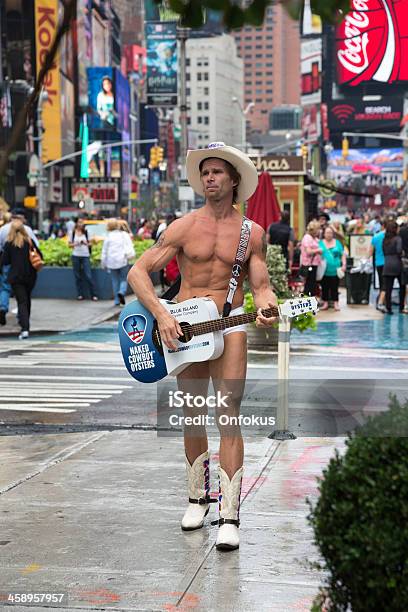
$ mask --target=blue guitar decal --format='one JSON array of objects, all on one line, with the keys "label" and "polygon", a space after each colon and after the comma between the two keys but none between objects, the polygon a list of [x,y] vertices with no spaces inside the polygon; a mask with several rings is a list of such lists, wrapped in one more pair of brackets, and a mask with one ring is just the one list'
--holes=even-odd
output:
[{"label": "blue guitar decal", "polygon": [[118,330],[122,353],[127,370],[132,377],[141,382],[150,383],[160,380],[167,375],[167,370],[164,358],[153,341],[154,326],[155,320],[147,309],[137,300],[135,300],[127,305],[122,311],[119,320]]},{"label": "blue guitar decal", "polygon": [[142,315],[129,315],[123,320],[122,325],[125,332],[127,334],[131,341],[137,344],[141,343],[144,338],[147,324],[146,318]]}]

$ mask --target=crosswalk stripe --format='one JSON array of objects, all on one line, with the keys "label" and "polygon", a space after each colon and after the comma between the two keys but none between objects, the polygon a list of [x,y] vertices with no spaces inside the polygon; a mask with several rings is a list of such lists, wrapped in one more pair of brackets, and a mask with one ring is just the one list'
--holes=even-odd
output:
[{"label": "crosswalk stripe", "polygon": [[[79,398],[73,398],[55,397],[47,399],[48,398],[40,398],[25,396],[27,397],[19,397],[14,397],[12,401],[18,403],[25,402],[29,402],[33,404],[41,403],[46,404],[53,403],[57,402],[63,404],[69,403],[71,404],[75,401],[79,405],[89,405],[98,403],[102,400],[97,399]],[[11,401],[10,397],[2,397],[0,394],[0,406],[3,401],[8,403]]]},{"label": "crosswalk stripe", "polygon": [[[45,390],[41,391],[37,390],[33,394],[27,389],[26,391],[18,390],[18,398],[26,398],[30,399],[34,397],[38,398],[58,396],[74,399],[76,398],[81,399],[87,398],[95,400],[109,399],[112,395],[108,394],[95,394],[87,392],[81,392],[83,391],[76,392],[61,390]],[[2,389],[0,386],[0,397],[16,397],[16,392],[8,389]]]},{"label": "crosswalk stripe", "polygon": [[[80,385],[80,390],[86,392],[117,394],[122,393],[124,389],[132,388],[128,385],[112,385],[114,384],[105,385],[102,383],[98,384],[88,383],[84,383]],[[73,382],[67,382],[59,383],[53,382],[47,384],[47,389],[64,389],[70,391],[74,391],[78,390],[78,384]],[[44,382],[28,380],[29,381],[18,381],[19,389],[25,389],[23,388],[39,390],[44,389]],[[5,381],[0,380],[0,388],[10,389],[10,383]],[[29,374],[26,378],[30,378]]]},{"label": "crosswalk stripe", "polygon": [[[78,381],[78,383],[85,380],[90,381],[98,381],[100,380],[98,376],[64,376],[42,375],[34,375],[27,373],[21,374],[0,374],[0,379],[9,379],[18,380],[22,379],[27,380],[43,380],[47,381],[52,380],[67,380]],[[103,381],[119,381],[123,382],[129,380],[129,376],[115,376],[111,377],[103,376]],[[129,385],[127,388],[131,388]],[[48,368],[50,366],[45,366]]]},{"label": "crosswalk stripe", "polygon": [[50,369],[51,364],[53,369],[80,369],[82,365],[86,365],[86,370],[117,370],[122,371],[126,370],[125,366],[97,365],[82,364],[78,362],[74,364],[55,365],[51,362],[47,364],[39,364],[35,362],[28,362],[15,361],[11,362],[1,362],[1,368],[21,368],[32,367],[44,369]]},{"label": "crosswalk stripe", "polygon": [[[299,370],[300,371],[317,371],[323,373],[327,378],[327,373],[331,371],[350,372],[360,375],[365,372],[380,373],[385,376],[388,373],[396,373],[407,374],[407,369],[398,369],[391,367],[389,369],[383,368],[364,368],[360,367],[357,369],[354,367],[346,368],[348,367],[335,366],[333,367],[326,363],[323,371],[322,366],[305,366],[291,365],[290,368],[293,371]],[[273,364],[248,364],[248,368],[253,369],[277,369],[278,366]]]},{"label": "crosswalk stripe", "polygon": [[59,405],[55,405],[54,407],[46,406],[48,407],[42,407],[38,406],[34,407],[28,404],[26,405],[21,405],[17,406],[13,405],[0,405],[0,411],[4,410],[11,411],[39,412],[56,413],[64,414],[67,413],[71,413],[78,412],[74,409],[67,409],[67,407],[63,408],[58,408]]}]

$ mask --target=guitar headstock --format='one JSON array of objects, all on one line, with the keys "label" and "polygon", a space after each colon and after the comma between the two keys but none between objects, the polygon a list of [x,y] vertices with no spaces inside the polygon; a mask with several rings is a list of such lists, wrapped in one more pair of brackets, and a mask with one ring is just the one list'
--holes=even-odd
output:
[{"label": "guitar headstock", "polygon": [[315,315],[319,309],[317,299],[314,297],[300,297],[286,300],[283,304],[279,305],[280,316],[285,316],[289,318],[293,318],[298,316],[304,314],[311,312]]}]

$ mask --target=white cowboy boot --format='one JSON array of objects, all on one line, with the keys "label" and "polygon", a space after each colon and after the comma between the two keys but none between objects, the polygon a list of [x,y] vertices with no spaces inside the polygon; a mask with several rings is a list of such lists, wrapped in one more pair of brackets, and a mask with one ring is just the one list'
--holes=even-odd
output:
[{"label": "white cowboy boot", "polygon": [[209,509],[209,503],[216,502],[216,499],[211,499],[209,495],[210,486],[209,467],[209,455],[208,450],[195,459],[194,463],[191,466],[186,456],[186,462],[188,486],[189,504],[181,523],[181,528],[186,531],[191,531],[203,527],[205,517],[208,513]]},{"label": "white cowboy boot", "polygon": [[236,472],[231,481],[223,469],[219,466],[219,476],[220,490],[219,503],[220,519],[214,523],[220,526],[216,543],[217,550],[229,551],[239,548],[239,516],[240,502],[241,486],[243,474],[243,466]]}]

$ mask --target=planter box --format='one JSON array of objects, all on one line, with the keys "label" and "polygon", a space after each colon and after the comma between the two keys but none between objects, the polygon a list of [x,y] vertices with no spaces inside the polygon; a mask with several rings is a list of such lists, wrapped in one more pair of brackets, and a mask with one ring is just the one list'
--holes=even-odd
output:
[{"label": "planter box", "polygon": [[[36,284],[32,294],[33,298],[76,299],[77,295],[75,280],[72,267],[44,267],[38,275]],[[93,268],[92,274],[96,295],[102,300],[113,300],[111,277],[108,272],[100,268]],[[151,275],[153,284],[159,283],[159,274],[155,273]],[[90,297],[85,290],[84,297]],[[129,289],[127,293],[132,293]]]},{"label": "planter box", "polygon": [[269,329],[263,328],[259,328],[252,324],[248,324],[247,327],[247,336],[248,348],[263,350],[267,350],[272,348],[276,349],[278,342],[279,330],[274,328]]}]

